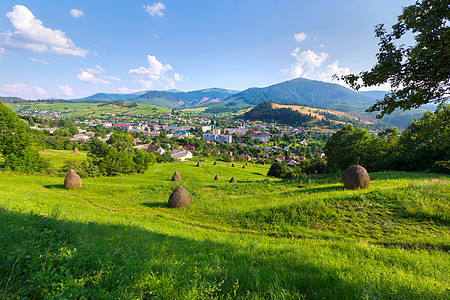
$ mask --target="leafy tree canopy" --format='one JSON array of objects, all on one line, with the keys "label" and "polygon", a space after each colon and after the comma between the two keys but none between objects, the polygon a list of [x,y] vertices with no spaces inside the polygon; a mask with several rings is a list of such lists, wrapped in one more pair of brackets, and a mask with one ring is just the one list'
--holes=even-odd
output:
[{"label": "leafy tree canopy", "polygon": [[[398,18],[398,22],[392,26],[392,32],[388,33],[385,29],[384,24],[377,25],[375,29],[376,36],[380,39],[376,65],[369,71],[363,71],[358,75],[350,74],[340,78],[355,89],[389,83],[392,87],[390,93],[386,94],[384,99],[379,100],[372,106],[368,108],[368,112],[380,112],[379,118],[391,113],[397,108],[408,110],[429,103],[443,104],[449,99],[450,85],[450,2],[446,0],[421,0],[403,9],[402,13]],[[414,35],[415,44],[411,46],[396,45],[408,32]]]}]

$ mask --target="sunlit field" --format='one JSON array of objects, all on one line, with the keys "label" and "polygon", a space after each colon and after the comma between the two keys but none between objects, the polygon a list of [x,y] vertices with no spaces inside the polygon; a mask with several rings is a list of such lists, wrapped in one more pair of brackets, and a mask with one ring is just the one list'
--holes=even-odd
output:
[{"label": "sunlit field", "polygon": [[[83,187],[77,190],[65,190],[62,177],[0,173],[0,298],[133,299],[226,299],[230,298],[273,299],[329,298],[342,299],[444,299],[450,296],[450,229],[450,177],[434,174],[392,172],[371,174],[372,181],[368,190],[344,191],[336,176],[313,177],[309,184],[271,179],[266,176],[269,166],[251,164],[244,169],[240,162],[233,168],[231,163],[204,161],[200,168],[193,162],[153,164],[145,174],[83,179]],[[168,196],[179,183],[169,181],[176,170],[181,174],[181,185],[190,192],[191,206],[181,209],[167,209]],[[227,182],[234,176],[238,181],[234,184]],[[55,160],[71,154],[63,152]],[[220,181],[213,181],[216,174],[220,177]]]}]

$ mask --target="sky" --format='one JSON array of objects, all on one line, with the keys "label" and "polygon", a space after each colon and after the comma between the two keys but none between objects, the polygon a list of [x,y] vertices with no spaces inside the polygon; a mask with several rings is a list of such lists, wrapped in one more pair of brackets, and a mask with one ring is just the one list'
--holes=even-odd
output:
[{"label": "sky", "polygon": [[[30,99],[64,98],[69,99],[85,97],[97,93],[131,93],[144,90],[164,90],[173,89],[188,91],[215,87],[236,90],[242,90],[252,87],[263,87],[299,77],[343,84],[332,79],[333,74],[343,75],[370,69],[376,62],[378,41],[374,34],[374,26],[383,22],[389,27],[395,23],[404,6],[412,5],[414,1],[398,0],[307,0],[210,0],[112,1],[100,0],[56,1],[52,0],[20,1],[1,0],[0,5],[0,96],[14,96]],[[387,90],[386,85],[369,89]]]}]

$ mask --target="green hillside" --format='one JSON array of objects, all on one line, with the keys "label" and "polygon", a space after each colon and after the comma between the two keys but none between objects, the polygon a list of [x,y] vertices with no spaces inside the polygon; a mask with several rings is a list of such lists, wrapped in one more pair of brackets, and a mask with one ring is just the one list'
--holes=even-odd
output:
[{"label": "green hillside", "polygon": [[[303,299],[445,299],[450,293],[450,236],[449,177],[432,174],[391,172],[371,174],[372,182],[367,190],[345,191],[336,177],[315,178],[309,185],[266,178],[268,166],[251,165],[244,169],[222,162],[204,161],[199,169],[194,162],[155,164],[145,174],[119,177],[83,178],[83,188],[76,190],[64,190],[63,178],[38,175],[22,175],[5,172],[0,174],[0,299],[46,298],[65,299]],[[191,206],[179,210],[166,208],[169,195],[178,184],[169,180],[176,170],[180,172],[183,185],[191,194]],[[227,183],[231,176],[236,176],[237,184]],[[217,173],[221,181],[212,180]]]},{"label": "green hillside", "polygon": [[253,105],[256,105],[264,101],[288,104],[296,104],[325,109],[337,110],[347,112],[362,112],[369,106],[373,104],[374,100],[366,96],[357,93],[340,85],[318,81],[310,80],[302,78],[297,78],[292,80],[273,85],[263,88],[252,88],[236,94],[225,100],[225,102],[241,102]]}]

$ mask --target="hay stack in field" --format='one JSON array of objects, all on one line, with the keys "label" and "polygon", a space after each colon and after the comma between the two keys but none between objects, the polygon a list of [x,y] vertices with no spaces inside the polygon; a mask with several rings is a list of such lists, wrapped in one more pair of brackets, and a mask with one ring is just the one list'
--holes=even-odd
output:
[{"label": "hay stack in field", "polygon": [[181,181],[181,177],[179,173],[176,171],[173,175],[171,181],[179,182]]},{"label": "hay stack in field", "polygon": [[170,196],[168,202],[168,207],[171,208],[180,208],[189,206],[190,202],[190,197],[188,192],[185,188],[180,185],[176,188],[174,190]]},{"label": "hay stack in field", "polygon": [[220,180],[218,175],[215,175],[215,176],[214,180],[217,181],[219,181]]},{"label": "hay stack in field", "polygon": [[246,167],[246,165],[243,165],[244,170]]},{"label": "hay stack in field", "polygon": [[217,165],[217,161],[216,162],[215,160],[214,165]]},{"label": "hay stack in field", "polygon": [[197,167],[201,167],[201,165],[200,161],[199,161],[196,166]]},{"label": "hay stack in field", "polygon": [[244,165],[249,166],[248,162]]},{"label": "hay stack in field", "polygon": [[64,183],[65,189],[77,189],[81,187],[82,187],[82,182],[80,177],[72,168],[67,174],[64,180]]},{"label": "hay stack in field", "polygon": [[79,152],[78,148],[75,148],[73,152],[74,153],[79,153]]},{"label": "hay stack in field", "polygon": [[370,178],[368,173],[365,168],[359,165],[353,165],[344,171],[343,171],[341,175],[341,182],[343,182],[345,190],[346,189],[364,189],[368,187],[370,182]]},{"label": "hay stack in field", "polygon": [[232,167],[235,167],[235,164],[233,162]]},{"label": "hay stack in field", "polygon": [[232,177],[229,182],[230,183],[236,183],[236,181],[235,177]]}]

